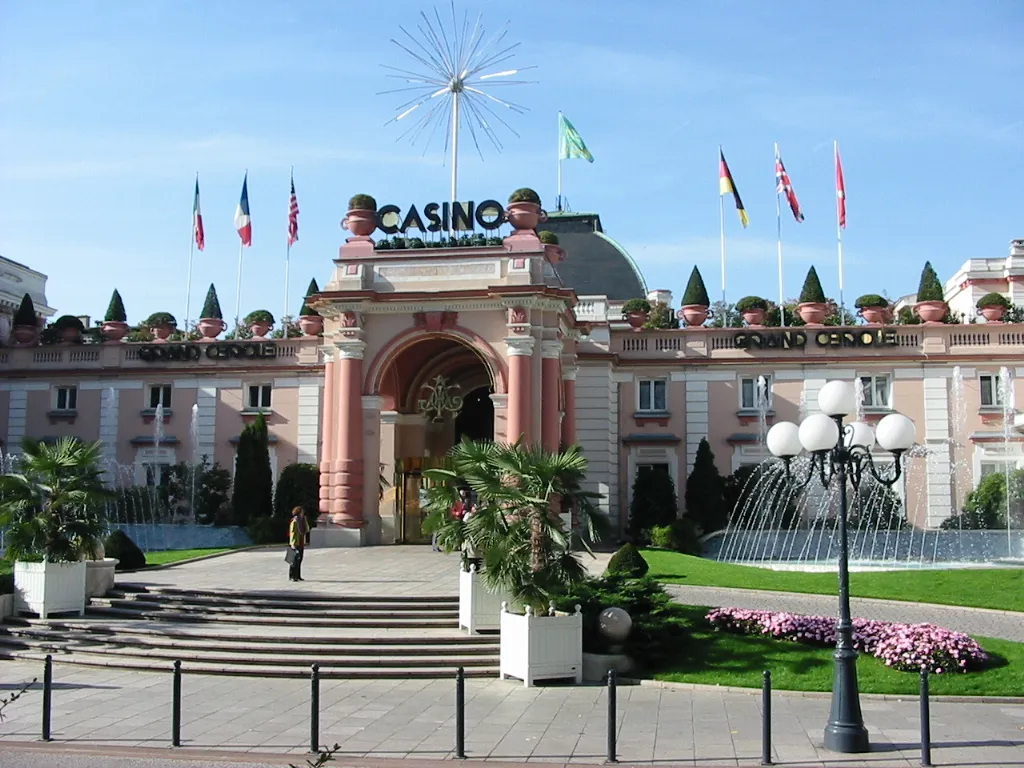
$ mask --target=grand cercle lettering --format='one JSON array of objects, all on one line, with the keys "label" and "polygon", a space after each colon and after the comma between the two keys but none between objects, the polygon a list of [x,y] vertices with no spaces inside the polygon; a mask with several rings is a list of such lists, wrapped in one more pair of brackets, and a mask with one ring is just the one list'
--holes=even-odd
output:
[{"label": "grand cercle lettering", "polygon": [[745,331],[737,333],[734,337],[735,347],[741,349],[761,349],[784,350],[805,348],[811,339],[817,347],[832,348],[865,348],[898,346],[898,339],[895,329],[879,328],[881,329],[819,330],[784,330],[767,332],[761,331]]},{"label": "grand cercle lettering", "polygon": [[423,206],[422,216],[415,205],[409,207],[403,215],[401,208],[392,204],[381,206],[377,212],[377,224],[379,229],[386,234],[404,233],[410,230],[433,233],[454,231],[472,231],[478,226],[485,230],[497,230],[505,219],[505,211],[502,205],[494,200],[486,200],[482,202],[429,203]]},{"label": "grand cercle lettering", "polygon": [[138,358],[145,362],[197,362],[204,356],[209,359],[218,361],[225,360],[241,360],[270,359],[276,357],[276,345],[270,342],[242,342],[236,343],[176,343],[144,345],[139,347]]}]

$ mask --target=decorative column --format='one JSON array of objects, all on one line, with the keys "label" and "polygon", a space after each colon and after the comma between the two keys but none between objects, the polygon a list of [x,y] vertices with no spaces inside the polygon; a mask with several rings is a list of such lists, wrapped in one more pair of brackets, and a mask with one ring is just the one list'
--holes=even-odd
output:
[{"label": "decorative column", "polygon": [[555,452],[559,449],[560,435],[559,415],[560,411],[559,393],[560,387],[560,363],[563,346],[561,340],[544,340],[542,344],[541,438],[541,446],[546,451]]},{"label": "decorative column", "polygon": [[328,347],[322,349],[325,362],[325,380],[323,393],[322,438],[319,467],[320,475],[319,508],[320,512],[319,525],[324,525],[330,522],[335,437],[336,385],[337,367],[335,349]]},{"label": "decorative column", "polygon": [[509,375],[509,391],[508,396],[506,441],[511,444],[522,437],[527,444],[532,441],[531,429],[532,415],[531,393],[532,357],[536,340],[531,336],[514,336],[505,338],[508,357]]},{"label": "decorative column", "polygon": [[578,368],[574,365],[571,366],[563,366],[562,376],[563,382],[564,413],[561,423],[561,443],[563,447],[568,447],[576,443],[576,380]]},{"label": "decorative column", "polygon": [[365,543],[374,545],[382,543],[382,521],[380,515],[381,492],[380,477],[382,472],[381,451],[381,409],[383,398],[375,395],[361,396],[362,416],[362,434],[364,453],[365,478],[363,486],[363,519],[365,527]]},{"label": "decorative column", "polygon": [[360,529],[366,524],[363,517],[364,499],[363,417],[361,396],[362,378],[362,362],[366,343],[360,340],[352,338],[336,342],[338,357],[335,433],[331,509],[331,522],[344,528]]}]

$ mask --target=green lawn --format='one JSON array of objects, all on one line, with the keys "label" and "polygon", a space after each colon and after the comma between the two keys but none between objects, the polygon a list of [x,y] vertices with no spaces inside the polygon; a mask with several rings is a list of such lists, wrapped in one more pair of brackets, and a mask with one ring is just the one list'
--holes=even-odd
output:
[{"label": "green lawn", "polygon": [[[1024,568],[987,568],[983,569],[940,569],[879,572],[855,572],[850,575],[851,595],[859,597],[966,606],[1024,612]],[[781,571],[724,563],[667,551],[646,549],[642,554],[650,566],[649,575],[664,583],[756,589],[763,590],[834,595],[838,589],[835,573],[812,573],[793,571]]]},{"label": "green lawn", "polygon": [[216,548],[159,551],[146,553],[146,562],[148,566],[164,565],[208,555],[231,551],[236,548]]},{"label": "green lawn", "polygon": [[[676,663],[654,676],[659,680],[690,683],[757,688],[762,685],[762,674],[765,669],[771,670],[773,687],[780,690],[830,691],[832,679],[832,649],[815,647],[794,642],[715,631],[705,619],[708,608],[684,606],[692,635]],[[931,675],[930,690],[933,694],[977,696],[1020,696],[1024,691],[1024,644],[991,638],[975,637],[992,658],[988,668],[967,673]],[[915,695],[919,689],[919,675],[897,671],[871,656],[861,655],[858,660],[859,687],[862,693]]]}]

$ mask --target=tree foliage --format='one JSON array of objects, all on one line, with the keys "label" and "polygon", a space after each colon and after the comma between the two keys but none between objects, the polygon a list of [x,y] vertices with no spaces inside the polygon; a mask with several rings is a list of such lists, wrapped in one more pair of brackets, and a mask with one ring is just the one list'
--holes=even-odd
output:
[{"label": "tree foliage", "polygon": [[812,265],[809,270],[805,279],[800,295],[800,303],[826,303],[826,298],[821,283],[814,266]]},{"label": "tree foliage", "polygon": [[212,282],[208,289],[203,305],[201,313],[201,318],[214,319],[223,320],[222,312],[215,286]]},{"label": "tree foliage", "polygon": [[104,317],[105,322],[126,322],[126,313],[123,302],[118,290],[114,289]]},{"label": "tree foliage", "polygon": [[647,466],[640,466],[632,487],[632,498],[629,510],[628,531],[634,542],[647,543],[650,537],[649,530],[655,527],[671,525],[678,517],[678,499],[673,481],[667,471]]},{"label": "tree foliage", "polygon": [[318,466],[310,463],[295,463],[287,466],[282,470],[276,485],[274,499],[274,518],[287,524],[290,519],[292,509],[297,506],[302,507],[309,528],[315,527],[319,513],[319,496],[320,474]]},{"label": "tree foliage", "polygon": [[685,516],[694,522],[700,529],[703,535],[727,527],[729,510],[724,497],[724,481],[716,465],[714,455],[707,440],[702,438],[696,452],[693,469],[687,480],[685,495]]},{"label": "tree foliage", "polygon": [[232,499],[233,518],[236,525],[245,525],[259,518],[271,517],[273,512],[273,500],[272,496],[273,482],[269,456],[267,423],[261,412],[252,423],[246,425],[241,434],[237,450]]},{"label": "tree foliage", "polygon": [[917,302],[932,301],[944,301],[944,292],[940,281],[936,272],[929,261],[927,261],[922,271],[917,294]]},{"label": "tree foliage", "polygon": [[710,306],[710,301],[704,281],[697,266],[694,266],[685,289],[681,305],[693,305]]}]

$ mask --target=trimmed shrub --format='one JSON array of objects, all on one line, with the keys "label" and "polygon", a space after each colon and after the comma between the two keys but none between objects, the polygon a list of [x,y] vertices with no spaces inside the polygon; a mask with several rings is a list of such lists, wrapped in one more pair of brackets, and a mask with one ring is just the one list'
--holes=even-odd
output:
[{"label": "trimmed shrub", "polygon": [[176,326],[176,319],[171,313],[165,312],[156,312],[149,316],[143,324],[148,327],[165,326],[165,325]]},{"label": "trimmed shrub", "polygon": [[223,317],[221,308],[214,284],[211,283],[204,301],[201,314],[201,318],[210,318],[223,320]]},{"label": "trimmed shrub", "polygon": [[886,308],[890,305],[888,299],[878,294],[866,294],[857,298],[855,302],[855,308],[859,309],[864,308]]},{"label": "trimmed shrub", "polygon": [[645,541],[650,530],[656,527],[672,525],[678,519],[678,499],[673,481],[668,472],[648,466],[644,466],[639,469],[632,488],[632,499],[630,504],[628,530],[634,541],[639,542]]},{"label": "trimmed shrub", "polygon": [[617,574],[627,578],[641,578],[647,574],[650,567],[639,551],[633,544],[627,542],[610,559],[605,572],[605,576]]},{"label": "trimmed shrub", "polygon": [[799,298],[799,303],[828,303],[818,276],[815,267],[811,266],[805,279]]},{"label": "trimmed shrub", "polygon": [[685,517],[697,524],[702,534],[707,534],[725,528],[728,522],[729,509],[724,496],[724,480],[715,463],[715,457],[706,438],[700,441],[695,457],[693,470],[687,480],[685,495]]},{"label": "trimmed shrub", "polygon": [[694,266],[682,298],[681,305],[693,305],[710,306],[710,302],[704,282],[700,273],[698,267]]},{"label": "trimmed shrub", "polygon": [[701,554],[701,547],[696,529],[692,521],[684,519],[674,521],[671,525],[654,527],[650,529],[650,538],[652,546],[697,556]]},{"label": "trimmed shrub", "polygon": [[512,193],[508,199],[508,204],[524,202],[527,203],[541,204],[541,200],[538,194],[532,188],[519,188]]},{"label": "trimmed shrub", "polygon": [[753,295],[741,298],[735,305],[736,312],[742,312],[760,309],[761,310],[768,311],[769,305],[767,300],[759,296]]},{"label": "trimmed shrub", "polygon": [[266,421],[261,412],[251,424],[246,425],[241,434],[237,450],[236,467],[232,498],[232,508],[235,525],[243,525],[262,517],[271,517],[273,513],[273,505],[272,492],[273,486],[268,447],[268,435]]},{"label": "trimmed shrub", "polygon": [[625,302],[622,309],[623,314],[627,314],[636,312],[649,313],[651,310],[651,303],[645,298],[634,298]]},{"label": "trimmed shrub", "polygon": [[538,237],[541,242],[546,244],[559,245],[559,240],[556,234],[549,231],[545,230],[538,233]]},{"label": "trimmed shrub", "polygon": [[282,470],[276,485],[274,499],[274,516],[279,520],[290,520],[291,510],[296,506],[302,506],[309,528],[315,527],[319,513],[319,492],[320,474],[317,465],[309,463],[295,463],[287,466]]},{"label": "trimmed shrub", "polygon": [[85,327],[81,320],[78,317],[70,315],[62,315],[54,322],[53,327],[58,330],[74,329],[81,333],[85,332]]},{"label": "trimmed shrub", "polygon": [[299,316],[319,316],[319,313],[308,305],[307,301],[310,296],[317,294],[320,292],[316,279],[312,278],[308,287],[302,304],[299,311]]},{"label": "trimmed shrub", "polygon": [[18,309],[13,317],[12,326],[27,326],[38,327],[38,322],[37,315],[32,298],[27,292],[22,299]]},{"label": "trimmed shrub", "polygon": [[995,292],[990,292],[977,301],[976,307],[980,309],[986,307],[1001,307],[1008,310],[1012,305],[1010,301],[1006,297],[999,293]]},{"label": "trimmed shrub", "polygon": [[944,292],[940,281],[929,260],[923,268],[917,293],[917,302],[932,301],[944,301]]},{"label": "trimmed shrub", "polygon": [[377,201],[371,195],[365,194],[357,194],[350,198],[348,206],[350,210],[364,210],[377,211]]},{"label": "trimmed shrub", "polygon": [[114,529],[107,537],[104,542],[105,557],[118,559],[116,571],[127,571],[140,569],[146,567],[146,558],[144,553],[126,533],[119,529]]},{"label": "trimmed shrub", "polygon": [[275,324],[275,319],[270,311],[263,309],[259,309],[251,312],[245,316],[244,321],[245,325],[252,325],[258,323],[262,323]]},{"label": "trimmed shrub", "polygon": [[122,299],[116,288],[113,292],[104,317],[104,322],[126,322],[126,314]]}]

